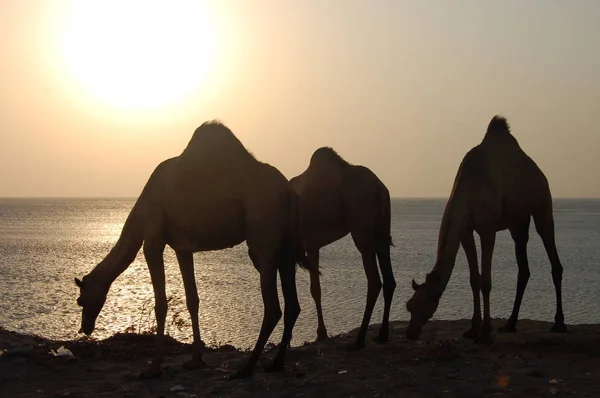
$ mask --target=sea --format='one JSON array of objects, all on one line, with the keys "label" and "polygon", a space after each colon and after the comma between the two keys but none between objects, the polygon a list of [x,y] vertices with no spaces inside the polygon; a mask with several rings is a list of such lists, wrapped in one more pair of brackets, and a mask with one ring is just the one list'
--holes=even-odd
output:
[{"label": "sea", "polygon": [[[79,337],[80,309],[76,303],[78,291],[73,278],[83,276],[104,258],[119,237],[124,222],[135,201],[131,198],[0,199],[0,326],[9,330],[56,339],[74,339]],[[230,344],[240,348],[251,348],[258,337],[263,311],[258,274],[248,258],[246,243],[230,249],[194,254],[195,270],[200,300],[200,322],[202,339],[209,345]],[[600,283],[600,199],[554,199],[557,248],[564,267],[563,292],[565,317],[568,324],[600,323],[600,303],[597,296]],[[392,199],[392,236],[395,246],[390,249],[397,286],[391,309],[391,320],[406,320],[410,317],[404,306],[412,292],[411,279],[421,282],[434,265],[439,227],[446,199]],[[367,283],[359,253],[348,236],[320,250],[324,320],[331,335],[349,331],[360,325],[365,307]],[[145,261],[141,252],[130,266],[113,284],[92,336],[104,338],[117,332],[151,330],[154,324],[153,291]],[[532,222],[528,250],[531,275],[520,313],[521,319],[553,321],[555,309],[555,296],[548,258]],[[491,305],[492,318],[507,318],[512,308],[516,287],[517,269],[513,243],[507,230],[498,233],[493,259]],[[167,332],[178,340],[190,342],[192,334],[180,273],[173,251],[168,247],[165,253],[167,289],[170,304],[167,319]],[[472,299],[465,256],[461,248],[454,272],[433,319],[447,320],[469,318],[472,314]],[[297,269],[297,286],[302,311],[294,329],[292,346],[316,339],[317,318],[307,272]],[[370,323],[382,322],[383,298],[381,293]],[[281,320],[270,340],[278,343],[283,327]]]}]

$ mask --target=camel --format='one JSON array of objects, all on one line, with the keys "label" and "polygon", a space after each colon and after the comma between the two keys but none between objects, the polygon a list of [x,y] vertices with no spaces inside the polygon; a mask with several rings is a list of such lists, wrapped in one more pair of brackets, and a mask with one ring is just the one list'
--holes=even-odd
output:
[{"label": "camel", "polygon": [[[474,308],[471,328],[462,335],[484,344],[493,342],[490,311],[491,269],[496,232],[508,229],[514,242],[518,271],[516,295],[512,312],[506,324],[498,331],[503,332],[515,332],[521,303],[530,275],[527,254],[530,221],[532,217],[537,231],[542,240],[550,262],[556,297],[555,323],[550,331],[557,333],[567,332],[562,307],[562,278],[563,270],[556,247],[555,238],[552,198],[548,182],[544,174],[532,159],[524,152],[511,132],[507,119],[496,114],[491,120],[482,142],[467,153],[460,164],[449,199],[445,208],[439,232],[437,258],[433,270],[427,275],[424,283],[419,285],[412,279],[414,293],[405,306],[411,315],[405,336],[412,340],[417,339],[423,326],[434,314],[453,271],[458,250],[461,243],[465,252],[470,271],[470,284],[472,291]],[[475,230],[481,238],[481,276],[479,272],[474,235]],[[480,290],[483,295],[483,320],[481,319]]]},{"label": "camel", "polygon": [[300,312],[295,280],[295,264],[318,274],[317,268],[312,266],[303,249],[299,233],[299,210],[298,197],[285,177],[274,167],[256,160],[230,130],[218,121],[204,122],[196,129],[185,150],[178,156],[160,163],[153,172],[127,218],[118,241],[105,258],[88,274],[80,280],[74,279],[81,292],[77,302],[82,308],[81,331],[88,335],[94,331],[96,319],[104,304],[111,284],[132,263],[141,246],[149,269],[155,297],[155,314],[157,322],[156,353],[148,368],[140,375],[144,378],[159,377],[164,353],[164,334],[167,304],[163,253],[167,244],[175,251],[183,280],[187,307],[191,317],[193,336],[192,359],[185,364],[185,368],[196,368],[205,365],[202,356],[205,346],[201,339],[198,316],[199,302],[194,273],[193,252],[216,250],[232,247],[246,241],[250,259],[259,273],[264,312],[261,329],[253,351],[244,367],[234,374],[232,378],[251,376],[264,346],[282,315],[277,292],[277,272],[279,272],[285,304],[284,315],[284,331],[279,350],[268,371],[283,371],[285,353],[291,339],[293,327]]},{"label": "camel", "polygon": [[390,197],[388,189],[371,170],[364,166],[352,165],[346,161],[331,148],[323,147],[316,150],[312,156],[308,167],[303,173],[289,180],[300,199],[300,228],[303,244],[310,261],[315,267],[315,271],[310,271],[310,290],[316,306],[318,321],[317,336],[319,340],[328,339],[322,311],[320,278],[319,273],[319,249],[334,242],[350,233],[356,246],[361,254],[368,283],[367,302],[360,330],[351,348],[358,349],[363,348],[367,330],[374,306],[382,286],[377,266],[377,256],[383,279],[384,303],[383,319],[377,340],[383,342],[388,339],[389,319],[392,298],[396,285],[390,259],[390,247],[392,243],[390,232]]}]

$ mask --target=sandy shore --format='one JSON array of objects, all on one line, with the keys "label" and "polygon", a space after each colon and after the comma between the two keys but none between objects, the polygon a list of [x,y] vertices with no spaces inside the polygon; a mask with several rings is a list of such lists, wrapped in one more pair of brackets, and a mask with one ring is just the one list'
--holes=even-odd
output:
[{"label": "sandy shore", "polygon": [[[517,334],[496,334],[494,345],[482,347],[460,337],[470,324],[468,320],[454,321],[432,321],[426,326],[419,342],[410,342],[403,338],[404,322],[393,322],[390,341],[383,345],[370,341],[364,351],[350,352],[345,348],[355,335],[356,331],[334,337],[324,343],[308,343],[289,352],[284,373],[269,374],[262,371],[263,359],[252,379],[228,381],[227,376],[244,363],[248,354],[229,346],[212,349],[204,356],[208,366],[201,370],[185,371],[181,366],[188,358],[188,346],[174,340],[170,341],[163,378],[154,380],[140,380],[137,375],[144,367],[153,351],[153,337],[134,334],[119,334],[103,341],[54,341],[7,331],[0,328],[0,350],[5,351],[0,358],[0,397],[191,397],[210,396],[357,397],[371,396],[434,397],[472,397],[499,396],[522,397],[553,396],[577,396],[600,397],[600,325],[570,325],[570,333],[559,335],[549,333],[551,323],[521,320]],[[75,357],[56,357],[48,353],[63,346],[71,350]],[[275,351],[269,350],[262,357],[271,358]],[[503,320],[496,320],[495,328],[503,324]],[[375,335],[376,325],[371,327],[371,335]],[[177,386],[181,387],[179,392],[170,390]]]}]

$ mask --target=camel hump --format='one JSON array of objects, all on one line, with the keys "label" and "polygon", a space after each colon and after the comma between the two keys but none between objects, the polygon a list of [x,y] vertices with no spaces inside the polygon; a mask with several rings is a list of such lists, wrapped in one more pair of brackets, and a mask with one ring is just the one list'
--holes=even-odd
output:
[{"label": "camel hump", "polygon": [[333,148],[329,147],[321,147],[315,151],[311,157],[310,161],[309,166],[332,165],[343,167],[351,166],[350,164],[339,155]]},{"label": "camel hump", "polygon": [[506,118],[500,115],[495,115],[491,120],[489,124],[487,129],[487,133],[497,132],[502,133],[510,133],[510,126],[508,123]]},{"label": "camel hump", "polygon": [[190,154],[197,155],[199,154],[211,156],[224,156],[228,157],[235,156],[239,156],[243,158],[254,158],[230,129],[218,120],[214,120],[205,122],[195,130],[192,137],[182,155]]},{"label": "camel hump", "polygon": [[496,143],[501,143],[508,144],[510,147],[519,146],[518,142],[515,137],[511,134],[510,127],[505,117],[499,115],[495,115],[491,120],[488,125],[485,136],[483,141],[490,141]]}]

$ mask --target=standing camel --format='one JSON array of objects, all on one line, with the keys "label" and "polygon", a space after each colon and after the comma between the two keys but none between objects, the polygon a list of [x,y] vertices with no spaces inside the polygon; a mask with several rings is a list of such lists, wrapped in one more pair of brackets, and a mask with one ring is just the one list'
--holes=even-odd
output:
[{"label": "standing camel", "polygon": [[[423,326],[432,316],[438,307],[439,300],[452,274],[458,249],[461,244],[465,252],[469,266],[474,308],[471,328],[462,335],[481,343],[490,343],[492,339],[490,308],[491,275],[492,257],[497,231],[508,229],[514,241],[518,273],[516,296],[511,316],[499,332],[515,332],[521,302],[530,274],[527,255],[530,221],[532,217],[550,260],[556,296],[556,314],[552,332],[567,332],[562,307],[562,293],[561,288],[563,269],[556,249],[552,201],[548,181],[536,164],[521,148],[512,134],[505,118],[495,115],[490,122],[482,142],[466,154],[458,170],[450,197],[446,206],[440,228],[436,264],[422,285],[412,281],[414,294],[405,306],[412,315],[406,333],[408,339],[417,339]],[[482,253],[481,258],[482,268],[480,276],[473,231],[480,236]],[[480,290],[483,295],[483,322],[481,318]]]},{"label": "standing camel", "polygon": [[196,368],[204,365],[202,358],[204,344],[201,339],[198,318],[199,300],[194,275],[193,252],[230,248],[246,240],[252,264],[259,271],[264,310],[262,326],[255,347],[245,366],[231,377],[246,377],[251,375],[265,344],[282,315],[277,292],[277,272],[279,272],[285,304],[284,331],[279,350],[269,370],[283,370],[285,353],[290,341],[295,322],[300,312],[295,283],[295,263],[312,272],[319,273],[308,260],[302,247],[299,232],[298,198],[287,180],[276,168],[256,160],[228,128],[219,122],[206,122],[196,129],[188,145],[181,155],[162,162],[153,172],[125,222],[120,238],[106,257],[87,275],[74,281],[81,290],[77,303],[83,308],[81,326],[83,332],[89,335],[94,331],[96,319],[104,304],[111,284],[131,264],[142,245],[154,289],[157,330],[156,353],[148,369],[142,373],[142,377],[159,377],[164,353],[164,332],[167,309],[163,252],[167,244],[175,251],[184,283],[187,307],[191,317],[193,334],[193,352],[191,361],[186,363],[185,368]]},{"label": "standing camel", "polygon": [[320,279],[318,270],[319,256],[319,249],[340,239],[350,233],[356,246],[361,254],[368,283],[367,302],[360,330],[352,347],[356,349],[364,348],[366,334],[374,306],[382,286],[377,265],[377,256],[383,279],[383,288],[385,301],[383,319],[377,340],[382,342],[388,340],[390,307],[396,284],[393,274],[390,258],[390,247],[392,243],[390,232],[390,197],[388,189],[371,170],[362,166],[349,164],[331,148],[323,147],[316,150],[312,156],[307,170],[290,181],[300,198],[300,227],[303,244],[309,259],[315,266],[314,271],[310,271],[310,291],[315,302],[318,318],[317,339],[327,339],[327,333],[322,312]]}]

